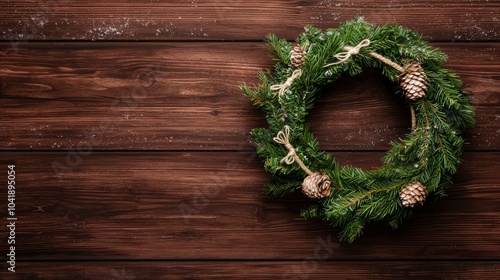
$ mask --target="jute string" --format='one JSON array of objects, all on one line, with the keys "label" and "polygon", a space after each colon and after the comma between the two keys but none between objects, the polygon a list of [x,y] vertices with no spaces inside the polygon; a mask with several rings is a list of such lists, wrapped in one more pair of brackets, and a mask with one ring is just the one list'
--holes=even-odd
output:
[{"label": "jute string", "polygon": [[302,70],[300,69],[296,69],[292,74],[283,84],[279,84],[273,85],[269,88],[274,91],[279,91],[278,94],[278,95],[281,100],[282,95],[290,88],[293,83],[294,80],[298,78],[302,75]]},{"label": "jute string", "polygon": [[416,117],[415,110],[413,105],[410,106],[411,114],[411,119],[412,131],[415,131],[416,127]]},{"label": "jute string", "polygon": [[[359,44],[354,47],[350,46],[345,46],[344,49],[347,52],[343,52],[335,54],[334,57],[338,59],[338,62],[330,63],[324,66],[324,68],[334,65],[340,64],[346,61],[353,55],[357,55],[363,47],[369,46],[372,42],[368,39],[363,39]],[[370,55],[382,62],[394,68],[400,72],[404,72],[404,68],[398,64],[387,58],[375,52],[370,52]]]},{"label": "jute string", "polygon": [[357,55],[361,49],[362,48],[370,45],[370,43],[371,43],[369,39],[363,39],[357,46],[353,47],[349,46],[345,46],[344,49],[347,52],[343,52],[335,54],[334,57],[338,59],[338,61],[336,62],[325,65],[324,68],[334,65],[340,64],[344,62],[349,59],[352,55]]},{"label": "jute string", "polygon": [[398,64],[387,58],[375,52],[370,52],[370,56],[371,55],[380,61],[396,69],[397,70],[402,73],[405,71],[403,67],[402,67]]},{"label": "jute string", "polygon": [[283,162],[289,165],[295,162],[309,175],[312,175],[313,173],[303,162],[298,156],[296,153],[296,151],[293,146],[289,143],[290,128],[288,125],[284,125],[284,130],[278,132],[277,136],[273,138],[274,141],[285,146],[288,150],[289,151],[287,155],[283,158],[282,158],[280,162],[283,163]]}]

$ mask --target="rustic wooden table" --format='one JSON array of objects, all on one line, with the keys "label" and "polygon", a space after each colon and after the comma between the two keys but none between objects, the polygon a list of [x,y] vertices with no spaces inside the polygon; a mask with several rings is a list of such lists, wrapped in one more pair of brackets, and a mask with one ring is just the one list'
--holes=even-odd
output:
[{"label": "rustic wooden table", "polygon": [[[18,1],[0,0],[0,142],[1,222],[0,239],[1,279],[167,279],[174,278],[205,279],[434,279],[500,279],[500,51],[500,1],[363,0],[251,1],[184,0]],[[477,110],[477,125],[466,133],[467,144],[463,164],[447,197],[438,203],[426,205],[399,230],[393,232],[385,225],[371,225],[354,244],[338,243],[335,231],[322,221],[305,221],[297,215],[308,200],[299,194],[273,200],[262,196],[262,187],[270,178],[255,155],[248,134],[252,128],[266,125],[263,117],[238,90],[237,85],[256,83],[258,70],[272,66],[264,39],[269,32],[293,41],[307,23],[322,28],[332,27],[361,14],[367,22],[378,24],[394,21],[428,36],[432,44],[450,55],[447,66],[460,74]],[[343,163],[367,169],[377,167],[390,142],[406,135],[410,121],[409,113],[377,71],[367,71],[359,78],[346,78],[326,89],[309,120],[322,148],[331,152]],[[7,166],[16,165],[15,213],[8,217]],[[9,271],[11,255],[10,240],[15,239],[15,274]],[[15,221],[14,239],[9,227]]]}]

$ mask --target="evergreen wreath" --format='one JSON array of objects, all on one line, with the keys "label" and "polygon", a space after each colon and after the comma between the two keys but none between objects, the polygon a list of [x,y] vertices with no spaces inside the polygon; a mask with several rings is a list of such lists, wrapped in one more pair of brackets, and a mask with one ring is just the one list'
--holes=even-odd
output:
[{"label": "evergreen wreath", "polygon": [[[241,86],[243,93],[250,98],[253,104],[265,112],[268,128],[255,128],[251,132],[258,154],[264,158],[265,169],[273,175],[273,181],[266,186],[267,195],[281,196],[299,189],[312,199],[311,204],[300,214],[305,218],[321,218],[342,229],[339,233],[339,240],[352,242],[361,235],[365,224],[371,221],[387,221],[394,230],[413,212],[415,205],[423,204],[427,197],[433,200],[441,198],[452,184],[451,175],[457,172],[464,142],[460,135],[465,129],[474,125],[474,111],[469,98],[461,89],[461,82],[457,75],[442,66],[448,57],[434,47],[429,46],[421,35],[396,24],[377,26],[365,22],[360,17],[325,31],[306,25],[304,33],[300,34],[295,45],[274,35],[269,35],[270,54],[276,62],[274,68],[259,73],[260,84],[251,87]],[[368,172],[349,166],[340,166],[331,154],[320,150],[318,141],[311,133],[306,118],[323,86],[330,84],[344,75],[358,76],[364,68],[379,68],[385,77],[396,84],[396,93],[404,96],[411,110],[412,128],[405,138],[391,143],[392,147],[383,158],[383,167]]]}]

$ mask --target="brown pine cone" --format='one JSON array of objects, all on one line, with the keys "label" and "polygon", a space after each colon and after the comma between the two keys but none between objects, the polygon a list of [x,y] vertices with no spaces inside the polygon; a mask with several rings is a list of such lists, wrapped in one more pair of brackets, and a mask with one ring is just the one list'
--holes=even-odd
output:
[{"label": "brown pine cone", "polygon": [[412,62],[405,66],[406,70],[399,77],[400,84],[407,98],[411,100],[416,100],[425,96],[427,89],[428,82],[427,81],[427,76],[424,71],[420,64],[416,62]]},{"label": "brown pine cone", "polygon": [[294,67],[299,68],[304,61],[305,61],[306,52],[299,44],[292,49],[290,54],[291,56],[291,65]]},{"label": "brown pine cone", "polygon": [[317,198],[317,199],[326,197],[330,195],[331,189],[331,182],[329,177],[322,172],[317,172],[312,174],[305,178],[302,184],[302,192],[306,195],[311,198]]},{"label": "brown pine cone", "polygon": [[424,202],[426,198],[425,186],[419,182],[412,182],[400,190],[399,195],[401,201],[403,205],[403,206],[412,208],[417,204],[423,205]]}]

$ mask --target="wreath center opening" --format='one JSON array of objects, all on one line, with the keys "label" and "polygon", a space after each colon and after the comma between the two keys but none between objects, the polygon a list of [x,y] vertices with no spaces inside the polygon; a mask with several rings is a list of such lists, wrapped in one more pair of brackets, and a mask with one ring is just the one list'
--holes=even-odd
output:
[{"label": "wreath center opening", "polygon": [[[379,69],[364,69],[360,76],[354,77],[342,77],[331,84],[321,89],[321,95],[308,117],[308,122],[311,127],[311,131],[319,141],[321,149],[332,152],[339,151],[386,151],[390,149],[390,142],[398,140],[410,132],[411,120],[409,107],[402,97],[395,93],[396,89],[395,85],[382,75]],[[381,167],[381,161],[379,166],[368,166],[372,168]]]}]

